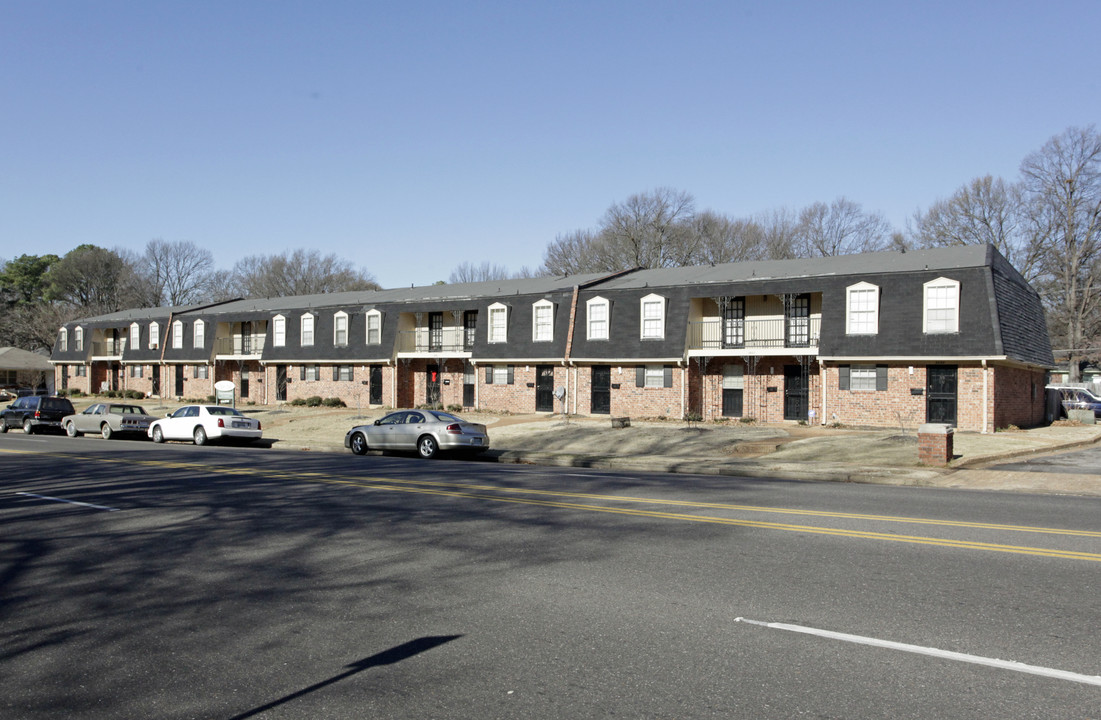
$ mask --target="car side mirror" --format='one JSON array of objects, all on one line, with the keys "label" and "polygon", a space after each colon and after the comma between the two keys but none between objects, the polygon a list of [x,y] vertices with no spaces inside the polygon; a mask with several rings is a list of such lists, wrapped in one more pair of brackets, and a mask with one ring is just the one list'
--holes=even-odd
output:
[{"label": "car side mirror", "polygon": [[373,425],[378,426],[380,425],[381,421],[380,419],[376,419],[373,423]]},{"label": "car side mirror", "polygon": [[172,417],[172,413],[170,412],[169,412],[165,414],[165,417],[168,418]]}]

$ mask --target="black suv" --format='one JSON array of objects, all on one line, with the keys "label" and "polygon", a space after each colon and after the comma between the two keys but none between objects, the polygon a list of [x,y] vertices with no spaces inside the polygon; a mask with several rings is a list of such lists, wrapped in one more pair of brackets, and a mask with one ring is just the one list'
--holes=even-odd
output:
[{"label": "black suv", "polygon": [[32,434],[41,429],[51,428],[61,430],[62,420],[65,416],[75,414],[75,410],[72,404],[67,398],[48,396],[27,396],[19,398],[6,408],[0,411],[0,434],[14,428],[22,428],[25,434]]}]

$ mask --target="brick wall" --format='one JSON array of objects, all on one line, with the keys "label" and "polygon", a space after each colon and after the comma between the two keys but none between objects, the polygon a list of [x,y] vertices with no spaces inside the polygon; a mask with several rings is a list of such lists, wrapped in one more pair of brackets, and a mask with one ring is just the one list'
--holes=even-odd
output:
[{"label": "brick wall", "polygon": [[1013,425],[1020,427],[1033,427],[1045,423],[1045,371],[1037,369],[1027,369],[998,366],[993,369],[994,375],[992,398],[996,398],[996,403],[993,407],[994,429],[1000,429]]},{"label": "brick wall", "polygon": [[[689,384],[690,408],[698,408],[704,420],[713,420],[723,417],[723,370],[725,365],[743,365],[742,417],[755,419],[761,422],[783,422],[784,418],[785,365],[800,365],[799,361],[792,357],[777,357],[759,358],[755,361],[746,362],[739,358],[718,357],[710,359],[702,369],[697,361],[691,362]],[[811,363],[807,369],[808,395],[808,420],[813,416],[816,422],[821,418],[821,379],[818,363]]]},{"label": "brick wall", "polygon": [[[393,395],[394,366],[382,366],[382,404],[374,406],[370,405],[370,365],[352,365],[352,380],[333,380],[333,364],[320,364],[318,380],[302,380],[302,365],[287,365],[286,402],[318,396],[324,399],[334,397],[341,399],[349,407],[397,407]],[[259,372],[250,373],[250,399],[259,404],[276,404],[276,379],[277,371],[275,365],[267,365]],[[263,378],[262,387],[255,384],[258,377]],[[234,381],[239,382],[239,375]]]}]

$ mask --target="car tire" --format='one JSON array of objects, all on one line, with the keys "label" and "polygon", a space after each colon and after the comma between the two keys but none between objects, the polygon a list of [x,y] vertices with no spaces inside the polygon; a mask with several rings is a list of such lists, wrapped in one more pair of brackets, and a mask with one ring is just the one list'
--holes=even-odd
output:
[{"label": "car tire", "polygon": [[201,426],[195,428],[193,435],[193,441],[196,446],[201,446],[206,444],[208,439],[205,429]]},{"label": "car tire", "polygon": [[0,419],[0,434],[9,432],[8,431],[8,426],[5,420]]},{"label": "car tire", "polygon": [[162,430],[160,426],[154,426],[152,433],[152,440],[156,443],[163,443],[165,440]]},{"label": "car tire", "polygon": [[429,435],[425,435],[418,440],[417,449],[420,456],[425,459],[431,459],[438,453],[438,445],[435,439]]},{"label": "car tire", "polygon": [[353,453],[357,455],[365,455],[369,449],[367,440],[364,434],[357,432],[350,438],[350,448]]},{"label": "car tire", "polygon": [[65,424],[65,431],[69,438],[73,438],[78,437],[80,433],[76,429],[74,423],[70,422]]},{"label": "car tire", "polygon": [[111,439],[112,435],[112,431],[110,425],[106,423],[101,426],[101,434],[103,439],[107,440]]},{"label": "car tire", "polygon": [[24,419],[23,426],[22,426],[24,434],[29,435],[34,434],[34,426],[30,418]]}]

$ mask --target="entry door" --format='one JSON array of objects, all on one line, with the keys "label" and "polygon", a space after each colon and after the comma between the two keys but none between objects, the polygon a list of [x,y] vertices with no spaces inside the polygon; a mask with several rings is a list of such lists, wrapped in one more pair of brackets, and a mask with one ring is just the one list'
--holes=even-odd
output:
[{"label": "entry door", "polygon": [[185,371],[184,373],[185,365],[175,365],[175,389],[174,393],[176,397],[182,397],[184,393],[184,383]]},{"label": "entry door", "polygon": [[944,423],[955,426],[957,422],[957,397],[958,379],[957,366],[951,365],[935,365],[927,367],[927,404],[926,423]]},{"label": "entry door", "polygon": [[590,413],[595,414],[610,414],[611,371],[609,365],[594,365],[591,369]]},{"label": "entry door", "polygon": [[475,403],[475,388],[477,375],[474,365],[467,364],[464,370],[463,399],[463,406],[467,408],[473,408]]},{"label": "entry door", "polygon": [[159,396],[161,391],[160,376],[161,366],[157,365],[151,365],[151,394],[154,396]]},{"label": "entry door", "polygon": [[276,401],[286,401],[287,397],[287,365],[276,365]]},{"label": "entry door", "polygon": [[723,369],[722,394],[722,416],[727,417],[742,417],[743,411],[744,367],[740,365],[725,365]]},{"label": "entry door", "polygon": [[249,397],[249,383],[250,375],[248,367],[240,367],[240,397],[245,398]]},{"label": "entry door", "polygon": [[438,352],[442,350],[443,342],[443,312],[431,312],[429,315],[429,352]]},{"label": "entry door", "polygon": [[440,403],[440,373],[439,366],[435,364],[429,364],[426,368],[426,386],[425,401],[430,407]]},{"label": "entry door", "polygon": [[369,378],[369,404],[374,405],[382,405],[383,391],[382,367],[376,365],[370,367]]},{"label": "entry door", "polygon": [[804,420],[808,419],[809,401],[809,384],[808,379],[801,365],[784,365],[785,382],[784,395],[784,420]]},{"label": "entry door", "polygon": [[551,365],[536,365],[536,412],[553,412],[554,408],[554,367]]}]

